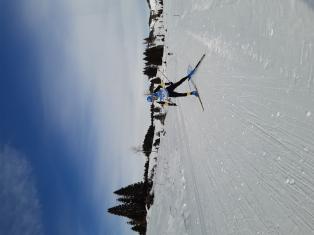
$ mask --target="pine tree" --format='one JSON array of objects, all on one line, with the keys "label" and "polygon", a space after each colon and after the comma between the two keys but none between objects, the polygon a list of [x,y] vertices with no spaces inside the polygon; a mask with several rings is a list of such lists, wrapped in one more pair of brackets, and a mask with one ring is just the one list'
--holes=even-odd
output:
[{"label": "pine tree", "polygon": [[146,211],[145,206],[143,207],[142,205],[134,204],[122,204],[108,209],[108,212],[115,215],[127,217],[131,219],[140,220],[146,216]]},{"label": "pine tree", "polygon": [[144,151],[146,156],[149,157],[150,154],[152,150],[153,142],[154,137],[155,127],[154,125],[150,125],[150,126],[145,136],[145,137],[142,148]]},{"label": "pine tree", "polygon": [[157,84],[161,84],[162,80],[158,77],[155,78],[150,80],[151,83]]},{"label": "pine tree", "polygon": [[142,181],[140,182],[123,187],[118,190],[117,189],[114,193],[118,195],[125,196],[130,196],[138,194],[142,194],[141,193],[145,187],[144,182]]},{"label": "pine tree", "polygon": [[147,65],[144,69],[143,73],[150,78],[152,78],[156,76],[157,72],[157,67],[153,66]]},{"label": "pine tree", "polygon": [[144,193],[145,195],[144,191],[141,195],[137,195],[126,197],[122,197],[117,199],[117,201],[128,204],[141,204],[143,201],[144,196],[145,198]]},{"label": "pine tree", "polygon": [[144,234],[142,235],[146,234],[146,223],[145,225],[139,224],[140,225],[136,225],[132,227],[132,230],[138,232],[139,232],[140,235]]}]

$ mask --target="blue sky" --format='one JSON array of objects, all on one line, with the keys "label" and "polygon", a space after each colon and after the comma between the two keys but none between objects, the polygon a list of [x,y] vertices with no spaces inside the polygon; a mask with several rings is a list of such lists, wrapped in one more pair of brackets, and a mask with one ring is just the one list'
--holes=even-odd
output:
[{"label": "blue sky", "polygon": [[139,145],[143,139],[149,123],[148,108],[143,95],[145,88],[142,57],[143,47],[143,38],[148,35],[148,12],[146,0],[125,0],[17,0],[0,2],[0,163],[0,200],[6,202],[6,206],[0,208],[0,234],[31,234],[126,234],[131,233],[124,220],[106,213],[107,208],[115,205],[115,199],[111,192],[128,184],[142,179],[144,159],[131,153],[131,147]]}]

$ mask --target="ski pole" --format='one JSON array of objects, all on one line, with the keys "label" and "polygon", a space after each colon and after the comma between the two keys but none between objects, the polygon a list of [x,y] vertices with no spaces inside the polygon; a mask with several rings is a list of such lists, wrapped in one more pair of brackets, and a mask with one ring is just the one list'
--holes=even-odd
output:
[{"label": "ski pole", "polygon": [[158,68],[157,68],[161,73],[167,80],[169,82],[171,82],[163,72]]}]

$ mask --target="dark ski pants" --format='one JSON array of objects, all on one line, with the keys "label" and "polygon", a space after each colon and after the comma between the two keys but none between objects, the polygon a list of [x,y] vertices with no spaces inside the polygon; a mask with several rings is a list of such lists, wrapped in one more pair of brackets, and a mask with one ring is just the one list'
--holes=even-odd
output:
[{"label": "dark ski pants", "polygon": [[188,76],[184,77],[177,82],[176,83],[172,83],[170,86],[166,87],[167,91],[168,91],[169,97],[182,97],[187,96],[191,93],[188,92],[184,93],[179,93],[174,91],[177,87],[181,85],[187,78],[188,80]]}]

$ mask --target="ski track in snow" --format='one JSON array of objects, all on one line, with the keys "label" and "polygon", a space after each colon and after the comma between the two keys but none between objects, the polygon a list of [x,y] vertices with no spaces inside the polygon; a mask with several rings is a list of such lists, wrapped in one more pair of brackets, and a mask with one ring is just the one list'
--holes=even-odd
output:
[{"label": "ski track in snow", "polygon": [[[203,53],[207,54],[194,79],[197,84],[204,104],[205,112],[201,112],[201,108],[197,100],[192,97],[176,100],[179,106],[169,110],[166,122],[167,134],[161,141],[155,178],[155,201],[149,212],[147,234],[292,234],[314,234],[314,104],[313,75],[314,12],[307,1],[295,0],[262,1],[252,0],[197,0],[193,1],[183,0],[165,1],[166,43],[168,50],[174,54],[167,57],[167,76],[177,80],[185,75],[188,65],[196,63]],[[190,86],[186,84],[181,90],[188,90]]]}]

